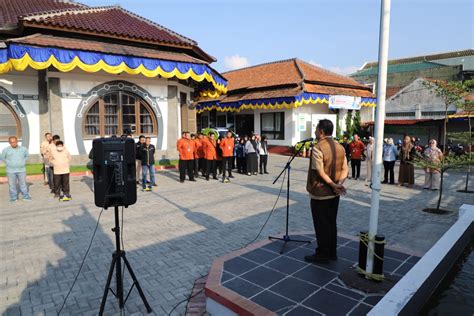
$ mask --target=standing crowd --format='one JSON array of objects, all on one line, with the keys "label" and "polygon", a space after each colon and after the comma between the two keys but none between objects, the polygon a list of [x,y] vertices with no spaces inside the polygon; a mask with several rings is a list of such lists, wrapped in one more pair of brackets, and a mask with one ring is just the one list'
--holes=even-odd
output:
[{"label": "standing crowd", "polygon": [[[437,141],[432,138],[427,146],[423,147],[419,145],[419,141],[413,137],[406,135],[403,140],[399,142],[398,146],[394,144],[393,138],[385,138],[383,146],[382,157],[384,169],[384,177],[382,183],[387,184],[395,184],[394,168],[397,160],[399,159],[400,163],[398,179],[398,185],[412,188],[415,182],[414,173],[415,167],[414,163],[417,158],[422,157],[430,163],[439,164],[443,158],[443,153],[437,146]],[[360,173],[361,161],[366,161],[366,181],[371,181],[372,173],[372,165],[374,158],[374,149],[375,139],[370,136],[366,145],[361,141],[357,133],[350,142],[347,136],[343,136],[342,145],[345,150],[347,161],[351,163],[352,179],[357,180],[360,178]],[[435,190],[439,189],[440,179],[440,169],[432,168],[425,168],[425,178],[424,189]]]}]

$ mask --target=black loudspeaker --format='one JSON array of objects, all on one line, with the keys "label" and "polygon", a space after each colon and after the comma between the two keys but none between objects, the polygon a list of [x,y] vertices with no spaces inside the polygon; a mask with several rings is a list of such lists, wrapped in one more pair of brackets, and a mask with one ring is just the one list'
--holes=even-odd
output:
[{"label": "black loudspeaker", "polygon": [[127,207],[136,203],[137,197],[136,187],[135,146],[134,140],[130,138],[122,138],[113,137],[109,138],[101,138],[93,140],[93,163],[94,185],[94,196],[96,206],[106,208],[113,206],[123,206]]}]

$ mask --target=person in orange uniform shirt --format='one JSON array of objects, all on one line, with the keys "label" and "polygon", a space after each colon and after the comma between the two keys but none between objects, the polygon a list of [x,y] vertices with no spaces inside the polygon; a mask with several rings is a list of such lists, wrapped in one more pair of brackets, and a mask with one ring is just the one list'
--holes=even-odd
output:
[{"label": "person in orange uniform shirt", "polygon": [[199,165],[198,148],[202,146],[201,141],[198,139],[197,138],[195,134],[191,134],[191,140],[194,144],[194,150],[195,148],[194,155],[194,164],[193,162],[194,170],[193,168],[194,173],[194,177],[197,178],[199,174]]},{"label": "person in orange uniform shirt", "polygon": [[[234,143],[235,145],[234,139],[232,136],[232,132],[228,131],[225,138],[222,139],[220,143],[220,147],[222,151],[222,160],[223,178],[223,182],[230,182],[229,178],[233,178],[232,173],[232,163],[234,151]],[[226,168],[228,171],[228,178],[226,178]]]},{"label": "person in orange uniform shirt", "polygon": [[204,142],[204,135],[200,132],[199,131],[197,136],[196,143],[196,153],[198,165],[198,172],[199,170],[204,177],[205,175],[206,166],[205,161]]},{"label": "person in orange uniform shirt", "polygon": [[185,180],[186,170],[190,181],[196,181],[194,178],[194,163],[195,143],[190,138],[190,133],[186,131],[182,133],[183,137],[177,142],[177,149],[179,153],[179,165],[180,181],[182,184]]},{"label": "person in orange uniform shirt", "polygon": [[214,174],[213,175],[213,179],[217,180],[216,169],[217,152],[216,151],[216,141],[215,136],[212,132],[208,137],[203,138],[204,156],[206,163],[206,169],[205,174],[206,180],[209,180],[210,173]]},{"label": "person in orange uniform shirt", "polygon": [[360,173],[362,156],[365,148],[364,142],[360,141],[359,137],[356,133],[354,136],[354,139],[350,144],[349,143],[352,174],[352,179],[353,177],[356,181],[360,177]]}]

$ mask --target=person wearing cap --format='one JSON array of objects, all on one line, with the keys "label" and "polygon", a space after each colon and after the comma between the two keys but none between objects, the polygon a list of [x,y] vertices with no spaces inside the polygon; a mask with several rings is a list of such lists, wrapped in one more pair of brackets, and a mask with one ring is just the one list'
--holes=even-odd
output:
[{"label": "person wearing cap", "polygon": [[[220,147],[222,151],[222,162],[223,178],[223,182],[230,182],[229,178],[233,178],[232,173],[232,160],[235,158],[233,157],[234,151],[234,146],[235,142],[231,131],[227,131],[226,136],[226,137],[222,139],[220,143]],[[226,179],[226,169],[228,172],[228,176]]]},{"label": "person wearing cap", "polygon": [[180,181],[182,184],[185,180],[186,172],[187,172],[190,181],[196,181],[194,178],[194,173],[195,143],[191,140],[189,131],[183,132],[183,136],[180,141],[178,141],[177,147],[179,154],[179,167]]}]

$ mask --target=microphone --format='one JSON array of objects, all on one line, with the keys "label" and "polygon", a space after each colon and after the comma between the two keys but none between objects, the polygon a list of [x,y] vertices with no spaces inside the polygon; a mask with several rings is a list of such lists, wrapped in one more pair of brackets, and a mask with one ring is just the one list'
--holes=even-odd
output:
[{"label": "microphone", "polygon": [[297,142],[297,144],[302,143],[312,142],[314,139],[315,138],[308,138],[306,139],[305,139],[301,141]]}]

